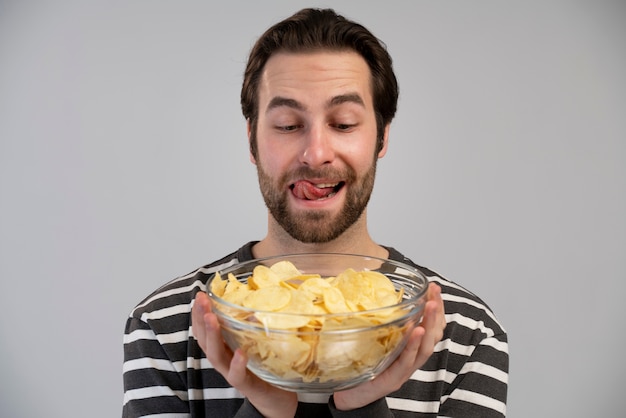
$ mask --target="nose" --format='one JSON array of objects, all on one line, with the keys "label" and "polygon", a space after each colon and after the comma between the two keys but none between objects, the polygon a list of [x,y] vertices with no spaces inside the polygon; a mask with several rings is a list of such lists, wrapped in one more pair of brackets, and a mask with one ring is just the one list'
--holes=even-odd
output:
[{"label": "nose", "polygon": [[323,127],[319,127],[315,126],[310,128],[305,136],[303,150],[300,159],[302,163],[311,167],[319,167],[325,164],[331,163],[335,157],[335,153],[332,142],[332,138],[329,132]]}]

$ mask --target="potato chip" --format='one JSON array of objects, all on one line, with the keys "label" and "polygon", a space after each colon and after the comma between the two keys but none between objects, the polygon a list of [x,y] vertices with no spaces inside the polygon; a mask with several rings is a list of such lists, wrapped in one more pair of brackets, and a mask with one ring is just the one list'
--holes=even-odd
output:
[{"label": "potato chip", "polygon": [[395,287],[388,277],[381,273],[376,271],[365,271],[358,273],[362,279],[367,281],[373,289],[386,289],[392,292],[396,291]]},{"label": "potato chip", "polygon": [[[260,323],[266,332],[249,329],[232,330],[239,346],[245,351],[249,358],[263,364],[264,368],[277,376],[287,379],[300,379],[304,382],[329,382],[357,375],[375,366],[377,362],[401,343],[406,328],[397,326],[380,328],[371,328],[392,321],[407,313],[395,306],[402,300],[403,291],[398,291],[391,280],[383,274],[375,271],[359,271],[348,269],[334,277],[323,277],[318,274],[302,273],[289,261],[281,261],[269,267],[260,265],[255,267],[250,277],[241,281],[231,274],[224,280],[217,273],[211,284],[211,291],[223,299],[254,311],[239,315],[238,320],[248,321],[256,328]],[[341,330],[361,330],[357,339],[352,331],[346,335]]]},{"label": "potato chip", "polygon": [[307,325],[310,320],[306,316],[298,315],[289,315],[284,313],[258,312],[253,315],[266,329],[281,330],[290,330],[299,328]]},{"label": "potato chip", "polygon": [[243,301],[251,291],[246,284],[242,283],[233,275],[229,273],[228,280],[225,286],[223,295],[221,297],[225,300],[233,304],[239,305],[243,306]]},{"label": "potato chip", "polygon": [[269,269],[276,274],[281,280],[286,280],[292,278],[301,274],[301,272],[289,261],[284,260],[274,263]]},{"label": "potato chip", "polygon": [[297,314],[313,314],[320,311],[316,310],[314,303],[314,297],[310,294],[308,292],[302,291],[299,289],[290,289],[291,298],[288,304],[284,307],[280,309],[280,312],[290,313]]},{"label": "potato chip", "polygon": [[329,313],[343,313],[350,312],[351,310],[346,303],[343,293],[337,288],[333,287],[329,287],[322,290],[323,302],[325,307]]},{"label": "potato chip", "polygon": [[314,301],[318,302],[323,300],[323,290],[331,287],[328,279],[324,279],[320,277],[310,277],[303,281],[298,288],[301,291],[309,293],[314,296]]},{"label": "potato chip", "polygon": [[248,284],[250,288],[254,290],[277,285],[282,281],[281,277],[275,272],[271,269],[263,265],[258,265],[254,268],[252,276],[248,278]]},{"label": "potato chip", "polygon": [[255,290],[257,291],[250,291],[243,301],[243,306],[249,308],[262,311],[277,311],[288,305],[291,299],[291,292],[287,289],[278,285],[274,285],[272,286],[265,287]]},{"label": "potato chip", "polygon": [[353,311],[360,310],[364,310],[358,308],[362,301],[370,298],[372,286],[369,280],[364,279],[362,275],[352,269],[348,269],[336,277],[332,284],[335,287],[341,291]]},{"label": "potato chip", "polygon": [[222,297],[224,293],[226,285],[227,285],[227,281],[221,278],[220,272],[216,272],[215,274],[215,278],[212,280],[211,285],[211,291],[216,295],[220,297]]}]

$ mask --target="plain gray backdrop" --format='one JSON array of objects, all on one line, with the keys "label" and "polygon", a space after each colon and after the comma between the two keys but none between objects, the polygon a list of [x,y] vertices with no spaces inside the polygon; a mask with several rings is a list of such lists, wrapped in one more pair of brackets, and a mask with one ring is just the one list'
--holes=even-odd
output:
[{"label": "plain gray backdrop", "polygon": [[305,6],[330,6],[367,26],[386,43],[394,61],[401,90],[398,114],[392,126],[389,152],[381,162],[369,213],[371,233],[378,242],[396,247],[416,261],[471,289],[489,303],[509,333],[511,355],[509,417],[564,417],[615,416],[626,407],[622,380],[626,371],[623,298],[626,260],[626,1],[311,1],[217,2],[201,1],[4,1],[0,3],[0,415],[4,417],[119,417],[122,400],[122,336],[126,317],[135,304],[161,284],[265,235],[266,213],[248,157],[245,126],[239,107],[239,93],[246,56],[254,40],[270,25]]}]

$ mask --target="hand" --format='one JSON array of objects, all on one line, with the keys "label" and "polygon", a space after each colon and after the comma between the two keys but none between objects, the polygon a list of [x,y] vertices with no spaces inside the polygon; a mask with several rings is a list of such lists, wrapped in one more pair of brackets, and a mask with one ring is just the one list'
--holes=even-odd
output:
[{"label": "hand", "polygon": [[192,312],[192,332],[210,363],[232,386],[239,390],[264,417],[273,418],[294,417],[297,407],[297,395],[275,387],[263,381],[246,369],[247,359],[244,353],[238,349],[233,353],[227,346],[223,340],[217,318],[211,309],[211,303],[206,293],[199,292],[196,296]]},{"label": "hand", "polygon": [[404,350],[391,366],[373,380],[364,383],[354,388],[333,394],[335,405],[339,410],[350,410],[360,408],[377,400],[400,388],[418,368],[424,365],[433,352],[436,344],[441,340],[446,325],[443,301],[441,297],[441,288],[432,282],[428,287],[427,298],[421,323],[413,329]]}]

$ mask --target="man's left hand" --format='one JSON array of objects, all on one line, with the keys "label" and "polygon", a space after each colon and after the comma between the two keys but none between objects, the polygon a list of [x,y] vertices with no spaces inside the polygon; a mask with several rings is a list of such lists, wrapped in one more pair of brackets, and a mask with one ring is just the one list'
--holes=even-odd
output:
[{"label": "man's left hand", "polygon": [[334,393],[333,397],[335,405],[339,410],[350,410],[359,408],[369,404],[399,389],[411,376],[418,369],[424,365],[433,352],[435,346],[442,338],[446,324],[443,300],[441,296],[441,288],[432,282],[428,289],[426,302],[422,319],[419,325],[412,330],[406,346],[403,351],[390,367],[374,379],[351,389]]}]

